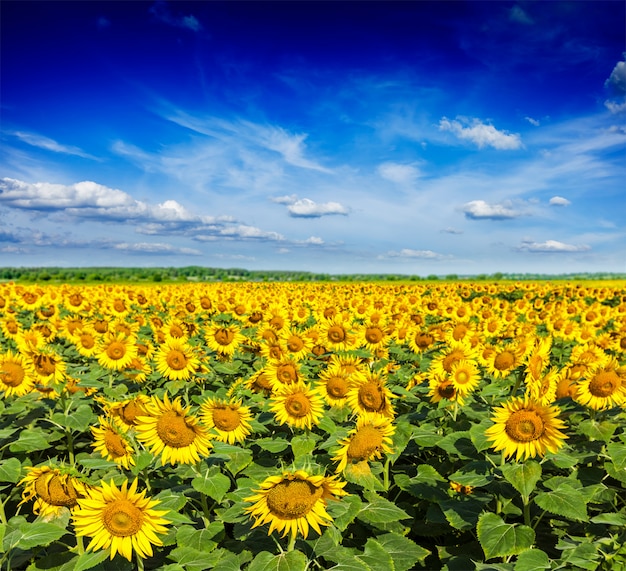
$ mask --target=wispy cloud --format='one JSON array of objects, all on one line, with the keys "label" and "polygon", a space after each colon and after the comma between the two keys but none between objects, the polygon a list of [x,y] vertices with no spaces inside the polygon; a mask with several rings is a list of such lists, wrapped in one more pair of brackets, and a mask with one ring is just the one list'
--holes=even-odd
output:
[{"label": "wispy cloud", "polygon": [[484,123],[480,120],[475,118],[470,120],[466,118],[460,117],[452,121],[445,117],[440,120],[439,125],[440,130],[445,131],[450,131],[460,139],[469,141],[475,144],[480,148],[488,147],[492,147],[499,150],[515,150],[523,147],[520,134],[512,134],[496,129],[493,125]]},{"label": "wispy cloud", "polygon": [[509,19],[512,21],[528,25],[530,25],[534,23],[533,19],[529,17],[527,13],[517,4],[510,9],[509,14]]},{"label": "wispy cloud", "polygon": [[572,253],[589,251],[591,247],[587,245],[573,245],[554,240],[547,240],[544,242],[536,242],[529,240],[524,240],[517,250],[524,251],[542,253]]},{"label": "wispy cloud", "polygon": [[393,162],[386,162],[381,164],[377,167],[377,171],[382,178],[400,184],[412,184],[420,175],[420,171],[414,164],[405,164]]},{"label": "wispy cloud", "polygon": [[64,145],[50,138],[39,134],[22,131],[3,131],[7,134],[15,137],[26,144],[53,152],[77,156],[93,160],[99,160],[99,159],[85,152],[81,149],[77,147],[68,145]]},{"label": "wispy cloud", "polygon": [[555,196],[549,199],[549,205],[554,206],[568,206],[572,203],[569,200],[563,197],[559,196]]},{"label": "wispy cloud", "polygon": [[476,220],[481,219],[502,220],[516,218],[521,216],[525,213],[519,210],[516,210],[509,205],[505,204],[490,204],[482,200],[474,200],[463,205],[462,210],[467,218]]},{"label": "wispy cloud", "polygon": [[525,118],[526,122],[527,121],[532,125],[536,127],[540,126],[540,121],[531,117],[527,116]]},{"label": "wispy cloud", "polygon": [[399,251],[389,251],[382,255],[378,256],[379,259],[393,258],[408,259],[416,259],[439,260],[447,258],[447,256],[428,250],[417,250],[404,248]]},{"label": "wispy cloud", "polygon": [[143,242],[133,243],[121,242],[113,245],[112,248],[118,250],[129,253],[142,254],[156,254],[160,255],[165,254],[196,255],[203,255],[200,250],[184,247],[182,248],[176,247],[166,243],[155,243]]},{"label": "wispy cloud", "polygon": [[172,14],[166,2],[162,1],[157,1],[150,7],[149,12],[159,20],[171,26],[188,29],[192,31],[197,32],[201,30],[202,26],[196,17],[192,15],[182,16]]}]

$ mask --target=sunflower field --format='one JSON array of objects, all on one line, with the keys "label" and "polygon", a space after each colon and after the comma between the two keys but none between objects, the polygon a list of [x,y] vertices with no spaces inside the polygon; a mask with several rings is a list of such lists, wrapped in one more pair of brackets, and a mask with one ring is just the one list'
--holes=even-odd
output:
[{"label": "sunflower field", "polygon": [[626,570],[626,286],[625,282],[444,283],[200,283],[157,285],[0,285],[0,571],[41,571],[127,570],[200,571],[410,570],[414,569],[532,571],[545,569]]}]

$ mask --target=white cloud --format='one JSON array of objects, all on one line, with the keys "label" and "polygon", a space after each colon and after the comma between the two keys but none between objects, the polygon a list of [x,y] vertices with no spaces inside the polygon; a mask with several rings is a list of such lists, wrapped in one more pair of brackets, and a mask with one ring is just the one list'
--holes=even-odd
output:
[{"label": "white cloud", "polygon": [[185,16],[174,16],[170,11],[165,1],[157,1],[151,6],[149,10],[151,14],[161,21],[167,24],[175,27],[186,28],[195,32],[201,31],[202,26],[195,16],[191,15]]},{"label": "white cloud", "polygon": [[145,242],[135,243],[120,242],[113,245],[113,249],[131,253],[150,254],[170,254],[193,255],[202,255],[202,252],[196,249],[188,248],[180,248],[164,243],[149,243]]},{"label": "white cloud", "polygon": [[527,116],[524,119],[534,126],[540,126],[540,121],[531,117]]},{"label": "white cloud", "polygon": [[621,103],[609,100],[606,100],[604,103],[605,107],[613,114],[618,114],[626,111],[626,99]]},{"label": "white cloud", "polygon": [[293,195],[288,195],[276,197],[270,197],[270,200],[275,203],[280,204],[287,204],[287,205],[295,203],[298,199],[297,195],[295,194],[291,194]]},{"label": "white cloud", "polygon": [[439,121],[439,129],[445,131],[450,131],[460,139],[469,141],[475,144],[480,148],[489,146],[499,150],[511,150],[518,149],[523,147],[521,139],[519,134],[510,134],[505,131],[499,131],[492,125],[483,123],[478,119],[469,120],[461,117],[451,121],[445,117]]},{"label": "white cloud", "polygon": [[390,181],[401,184],[412,184],[420,175],[420,170],[411,164],[403,164],[392,162],[386,162],[379,165],[377,169],[380,176]]},{"label": "white cloud", "polygon": [[509,19],[516,22],[529,25],[535,23],[519,5],[515,5],[510,9],[509,14]]},{"label": "white cloud", "polygon": [[608,87],[616,91],[616,92],[626,94],[626,61],[619,61],[615,66],[605,84]]},{"label": "white cloud", "polygon": [[312,236],[301,242],[304,244],[318,245],[322,245],[324,244],[324,240],[322,238],[314,236]]},{"label": "white cloud", "polygon": [[329,215],[348,215],[349,212],[347,208],[341,204],[336,202],[317,203],[307,198],[297,200],[293,203],[288,205],[287,208],[291,217],[319,217]]},{"label": "white cloud", "polygon": [[385,254],[378,257],[379,259],[392,258],[422,259],[427,259],[431,260],[438,259],[442,259],[446,257],[441,254],[439,254],[430,250],[417,250],[404,248],[399,251],[389,251]]},{"label": "white cloud", "polygon": [[450,234],[457,235],[463,234],[463,230],[457,229],[453,227],[447,227],[449,228],[442,229],[441,232]]},{"label": "white cloud", "polygon": [[554,240],[549,240],[540,243],[528,240],[524,240],[517,250],[523,251],[543,253],[560,252],[566,253],[579,252],[584,252],[592,249],[587,245],[573,245]]},{"label": "white cloud", "polygon": [[554,196],[549,200],[549,204],[555,206],[568,206],[572,203],[569,200],[563,197],[559,196]]},{"label": "white cloud", "polygon": [[95,160],[100,160],[95,157],[81,150],[79,147],[64,145],[52,139],[38,134],[19,131],[7,131],[7,134],[15,136],[17,138],[21,141],[29,145],[58,153],[67,154]]},{"label": "white cloud", "polygon": [[514,210],[510,206],[503,204],[489,204],[482,200],[474,200],[463,205],[462,210],[467,218],[474,219],[486,219],[499,220],[516,218],[523,215],[522,211]]}]

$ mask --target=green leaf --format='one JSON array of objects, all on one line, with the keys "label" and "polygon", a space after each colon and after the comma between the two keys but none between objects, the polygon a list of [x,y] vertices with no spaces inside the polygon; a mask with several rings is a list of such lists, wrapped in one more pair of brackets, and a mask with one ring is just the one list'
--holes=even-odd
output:
[{"label": "green leaf", "polygon": [[437,445],[449,454],[464,459],[473,459],[476,455],[476,449],[471,441],[469,431],[460,431],[449,434],[443,438],[439,438]]},{"label": "green leaf", "polygon": [[473,529],[477,523],[479,514],[484,506],[485,502],[474,498],[468,497],[460,496],[456,498],[444,500],[439,502],[439,506],[444,514],[446,519],[452,527],[461,530],[466,530]]},{"label": "green leaf", "polygon": [[442,437],[440,430],[440,428],[433,424],[424,423],[417,426],[413,426],[413,432],[412,439],[421,447],[434,447],[441,441]]},{"label": "green leaf", "polygon": [[182,546],[174,549],[168,556],[168,558],[179,563],[187,571],[205,571],[207,567],[205,561],[207,553],[203,551],[189,547]]},{"label": "green leaf", "polygon": [[626,515],[619,513],[605,513],[594,517],[590,519],[590,522],[596,524],[602,524],[612,526],[622,526],[626,527]]},{"label": "green leaf", "polygon": [[313,434],[309,433],[310,434],[301,434],[294,436],[291,440],[291,447],[294,455],[294,459],[310,456],[315,448],[317,441]]},{"label": "green leaf", "polygon": [[373,492],[365,492],[365,497],[369,503],[363,506],[357,517],[362,521],[372,524],[395,522],[399,520],[406,519],[410,517],[405,511],[398,507],[393,503],[379,496]]},{"label": "green leaf", "polygon": [[586,500],[584,494],[570,486],[566,484],[563,484],[556,489],[549,492],[542,492],[537,494],[534,499],[535,502],[540,508],[553,514],[578,521],[587,521],[588,517],[586,507]]},{"label": "green leaf", "polygon": [[476,449],[479,452],[489,449],[493,444],[485,432],[487,428],[491,426],[492,422],[486,418],[478,424],[474,424],[469,430],[470,438]]},{"label": "green leaf", "polygon": [[268,451],[272,453],[276,453],[281,452],[288,448],[289,443],[286,439],[280,438],[263,438],[259,439],[254,439],[253,444],[257,445],[263,450]]},{"label": "green leaf", "polygon": [[75,564],[74,571],[85,571],[94,567],[108,558],[109,558],[109,550],[100,550],[93,552],[85,552],[80,555],[77,559]]},{"label": "green leaf", "polygon": [[589,437],[590,440],[600,440],[608,443],[611,439],[615,431],[618,427],[618,425],[607,421],[603,421],[599,422],[595,420],[589,419],[582,422],[578,425],[578,431],[583,434]]},{"label": "green leaf", "polygon": [[190,526],[181,526],[176,533],[176,541],[178,545],[187,547],[208,553],[217,547],[224,534],[224,526],[222,522],[218,521],[214,521],[203,529],[196,529]]},{"label": "green leaf", "polygon": [[387,456],[393,465],[405,449],[412,437],[413,431],[413,426],[409,423],[405,421],[399,421],[396,425],[396,429],[392,438],[392,448],[393,452]]},{"label": "green leaf", "polygon": [[[599,546],[597,544],[583,543],[573,547],[569,547],[563,551],[562,560],[570,564],[570,565],[591,571],[596,571],[598,568],[598,563],[599,555],[598,550]],[[558,544],[556,548],[560,548]]]},{"label": "green leaf", "polygon": [[329,502],[327,509],[330,516],[333,517],[335,527],[341,531],[345,531],[348,526],[354,521],[355,517],[359,514],[363,507],[363,503],[358,495],[350,495],[344,497],[337,501]]},{"label": "green leaf", "polygon": [[95,423],[97,418],[88,404],[81,404],[74,410],[70,410],[68,414],[56,413],[52,415],[52,420],[61,426],[68,429],[79,432],[83,432],[87,431],[89,427]]},{"label": "green leaf", "polygon": [[480,544],[484,552],[486,560],[495,557],[504,557],[518,554],[528,549],[533,545],[535,538],[535,534],[531,527],[523,525],[506,524],[498,515],[488,512],[484,512],[479,518],[477,526],[477,533]]},{"label": "green leaf", "polygon": [[529,498],[536,486],[537,482],[541,479],[542,473],[541,465],[535,461],[530,460],[525,462],[508,464],[502,467],[502,472],[505,479],[524,497]]},{"label": "green leaf", "polygon": [[205,465],[202,471],[202,475],[195,478],[191,481],[191,485],[195,490],[204,494],[216,502],[221,502],[225,494],[229,491],[231,484],[230,479],[221,472],[218,466],[212,466],[208,469]]},{"label": "green leaf", "polygon": [[342,557],[341,561],[334,566],[328,569],[330,571],[372,571],[372,569],[365,563],[358,558],[354,556],[346,556]]},{"label": "green leaf", "polygon": [[369,538],[366,543],[363,554],[358,555],[357,558],[362,561],[372,569],[384,569],[390,571],[395,571],[394,561],[391,556],[379,542],[372,538]]},{"label": "green leaf", "polygon": [[6,482],[17,483],[20,477],[21,471],[21,465],[20,461],[16,458],[12,458],[0,461],[0,482]]},{"label": "green leaf", "polygon": [[396,571],[408,571],[413,568],[417,561],[422,562],[431,552],[418,545],[408,538],[396,533],[388,533],[378,537],[377,540],[392,557]]},{"label": "green leaf", "polygon": [[15,452],[31,452],[39,450],[45,450],[49,448],[50,444],[45,431],[39,427],[33,428],[26,428],[21,431],[18,439],[9,446],[10,451]]},{"label": "green leaf", "polygon": [[464,486],[470,486],[477,487],[486,486],[492,482],[494,478],[491,472],[491,466],[488,462],[482,461],[474,461],[468,463],[451,475],[449,476],[449,480],[460,484]]},{"label": "green leaf", "polygon": [[20,524],[21,536],[17,544],[17,547],[24,550],[39,546],[45,546],[65,535],[68,532],[63,528],[51,523],[39,522]]},{"label": "green leaf", "polygon": [[530,549],[521,553],[520,553],[515,564],[514,571],[536,571],[542,569],[550,569],[550,561],[548,556],[545,552],[538,549]]},{"label": "green leaf", "polygon": [[304,553],[294,550],[294,551],[282,553],[278,555],[274,555],[268,552],[264,551],[258,554],[249,565],[248,571],[305,571],[308,565],[308,560]]},{"label": "green leaf", "polygon": [[607,445],[607,451],[615,467],[619,470],[626,470],[626,444],[614,442]]}]

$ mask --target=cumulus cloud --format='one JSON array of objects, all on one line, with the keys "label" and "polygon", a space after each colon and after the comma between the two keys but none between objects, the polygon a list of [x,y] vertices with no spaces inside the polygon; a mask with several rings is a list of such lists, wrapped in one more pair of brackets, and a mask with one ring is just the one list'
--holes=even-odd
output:
[{"label": "cumulus cloud", "polygon": [[615,66],[605,84],[609,88],[620,94],[626,94],[626,61],[619,61]]},{"label": "cumulus cloud", "polygon": [[569,200],[563,197],[559,196],[554,196],[549,200],[549,204],[553,206],[568,206],[572,203]]},{"label": "cumulus cloud", "polygon": [[185,232],[195,240],[202,242],[216,241],[222,239],[233,240],[284,241],[285,237],[279,233],[271,231],[265,231],[253,226],[240,224],[238,225],[221,227],[217,226],[208,226],[200,228],[196,228],[193,232]]},{"label": "cumulus cloud", "polygon": [[149,10],[151,14],[164,23],[176,27],[185,28],[197,32],[201,30],[202,26],[195,16],[192,15],[182,16],[173,15],[169,9],[166,2],[162,1],[158,1],[151,6]]},{"label": "cumulus cloud", "polygon": [[303,198],[288,204],[287,209],[290,216],[295,217],[315,218],[330,215],[348,215],[349,211],[348,208],[337,202],[317,203],[307,198]]},{"label": "cumulus cloud", "polygon": [[297,195],[293,194],[292,195],[288,195],[276,197],[270,197],[270,200],[275,203],[280,204],[285,204],[289,205],[295,203],[298,199]]},{"label": "cumulus cloud", "polygon": [[554,240],[548,240],[544,242],[536,242],[529,240],[524,240],[517,250],[524,251],[542,253],[567,253],[584,252],[592,249],[587,245],[573,245]]},{"label": "cumulus cloud", "polygon": [[389,251],[379,257],[379,259],[392,258],[419,259],[426,259],[433,260],[446,258],[441,254],[439,254],[430,250],[417,250],[404,248],[399,251]]},{"label": "cumulus cloud", "polygon": [[386,162],[379,165],[377,169],[378,172],[381,177],[393,182],[401,184],[411,184],[420,176],[420,170],[411,164],[404,164],[392,162]]},{"label": "cumulus cloud", "polygon": [[618,114],[626,111],[626,97],[623,103],[619,103],[614,101],[608,100],[604,102],[605,107],[613,114]]},{"label": "cumulus cloud", "polygon": [[519,134],[512,134],[496,129],[493,125],[484,123],[478,119],[468,119],[460,117],[452,121],[445,117],[439,121],[439,130],[451,132],[460,139],[469,141],[475,144],[480,148],[488,147],[492,147],[499,150],[512,150],[522,148],[522,142]]},{"label": "cumulus cloud", "polygon": [[505,204],[490,204],[482,200],[474,200],[463,205],[462,210],[467,218],[476,220],[477,219],[483,219],[500,220],[516,218],[522,216],[523,212],[516,210]]},{"label": "cumulus cloud", "polygon": [[26,144],[53,152],[77,156],[94,160],[98,160],[97,158],[85,152],[78,147],[72,146],[64,145],[50,138],[38,134],[21,131],[7,131],[6,133],[15,137]]}]

